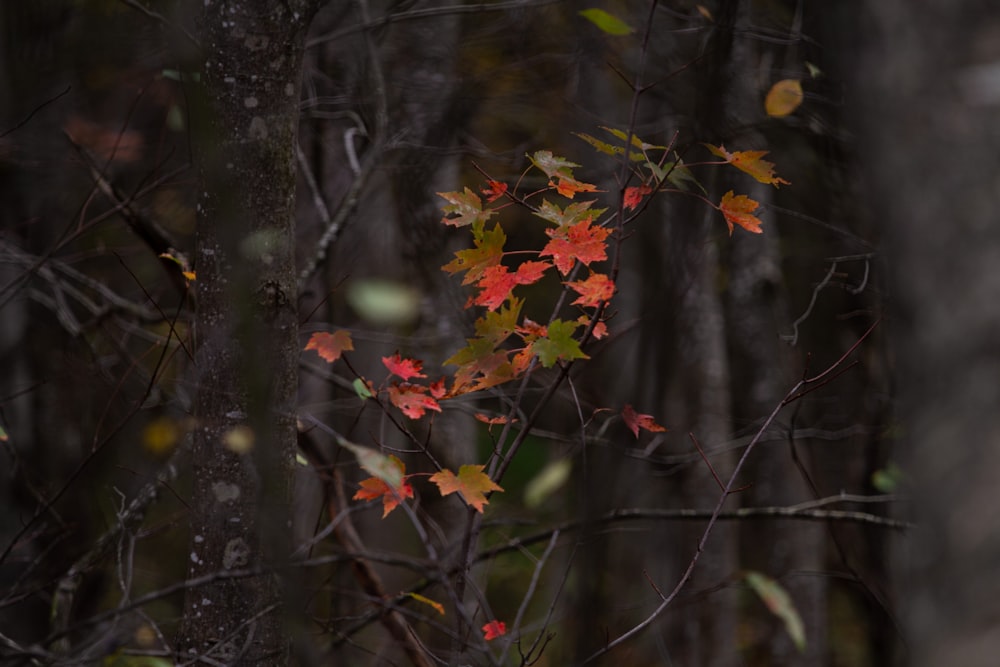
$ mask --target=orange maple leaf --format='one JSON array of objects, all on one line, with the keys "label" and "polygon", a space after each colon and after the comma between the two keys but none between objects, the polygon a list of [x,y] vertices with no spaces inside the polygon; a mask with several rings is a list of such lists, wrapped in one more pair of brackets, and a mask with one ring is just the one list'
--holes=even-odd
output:
[{"label": "orange maple leaf", "polygon": [[771,184],[778,188],[782,184],[791,185],[788,181],[776,176],[774,172],[775,164],[761,159],[769,151],[738,151],[730,153],[721,145],[717,147],[709,144],[704,145],[715,155],[722,158],[728,163],[750,175],[761,183]]},{"label": "orange maple leaf", "polygon": [[614,282],[606,275],[598,273],[593,273],[585,280],[564,283],[580,294],[580,297],[573,301],[573,305],[579,304],[585,307],[596,307],[603,301],[607,301],[612,297],[615,287]]},{"label": "orange maple leaf", "polygon": [[405,465],[399,458],[393,455],[389,455],[389,459],[396,465],[403,476],[403,482],[398,488],[394,488],[378,477],[370,477],[360,482],[360,488],[353,497],[354,500],[373,500],[381,498],[383,502],[383,519],[398,506],[402,500],[415,497],[412,486],[406,482]]},{"label": "orange maple leaf", "polygon": [[459,492],[467,504],[474,508],[481,513],[488,502],[485,494],[494,491],[503,491],[502,487],[493,482],[487,474],[483,472],[485,465],[462,465],[457,476],[449,470],[445,469],[431,476],[429,480],[438,485],[441,495],[445,496],[455,492]]},{"label": "orange maple leaf", "polygon": [[506,628],[505,623],[494,619],[481,627],[484,634],[484,638],[487,642],[506,634]]},{"label": "orange maple leaf", "polygon": [[607,256],[606,251],[606,239],[611,233],[612,229],[591,225],[591,219],[586,219],[581,222],[569,226],[545,230],[551,239],[541,251],[540,256],[550,255],[561,274],[567,275],[577,259],[587,266],[592,262],[605,260]]},{"label": "orange maple leaf", "polygon": [[338,359],[344,351],[351,351],[354,349],[352,339],[349,331],[343,330],[339,330],[333,333],[323,332],[317,332],[313,333],[304,349],[307,350],[315,350],[319,356],[328,362],[332,363]]},{"label": "orange maple leaf", "polygon": [[426,393],[429,388],[421,386],[403,383],[405,384],[394,384],[388,388],[388,395],[391,402],[402,411],[404,415],[412,419],[419,419],[423,417],[426,410],[441,412],[441,408],[437,400]]},{"label": "orange maple leaf", "polygon": [[382,361],[392,375],[397,375],[405,381],[414,378],[426,378],[427,376],[420,372],[422,369],[422,361],[408,358],[402,358],[398,352],[391,357],[383,357]]},{"label": "orange maple leaf", "polygon": [[555,182],[549,181],[549,186],[554,186],[559,194],[570,199],[574,198],[575,194],[579,192],[598,192],[596,186],[576,180],[575,178],[565,177],[561,177]]},{"label": "orange maple leaf", "polygon": [[642,186],[627,187],[624,192],[623,203],[625,208],[633,210],[641,203],[643,197],[653,192],[653,188],[647,185],[640,185]]},{"label": "orange maple leaf", "polygon": [[718,208],[723,214],[727,222],[730,235],[732,235],[734,223],[753,233],[762,233],[761,220],[752,214],[759,207],[759,203],[745,195],[734,196],[733,191],[729,191],[723,197]]},{"label": "orange maple leaf", "polygon": [[637,413],[630,404],[626,404],[622,410],[622,416],[626,425],[633,433],[636,438],[638,438],[640,429],[646,430],[652,432],[666,432],[666,428],[656,423],[652,415]]}]

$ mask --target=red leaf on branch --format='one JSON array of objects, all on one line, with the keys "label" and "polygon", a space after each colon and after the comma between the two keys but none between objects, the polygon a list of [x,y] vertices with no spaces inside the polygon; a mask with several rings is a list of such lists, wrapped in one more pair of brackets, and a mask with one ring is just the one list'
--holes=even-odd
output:
[{"label": "red leaf on branch", "polygon": [[492,620],[484,625],[482,629],[485,641],[490,641],[506,634],[506,627],[504,622],[496,620]]},{"label": "red leaf on branch", "polygon": [[503,491],[483,470],[485,466],[481,465],[462,465],[457,475],[446,469],[432,475],[429,480],[438,485],[440,492],[442,496],[457,492],[461,494],[466,503],[481,513],[488,502],[485,494],[494,491]]},{"label": "red leaf on branch", "polygon": [[507,416],[503,415],[493,417],[480,413],[475,413],[474,416],[475,419],[490,426],[509,423],[509,421],[516,422],[516,419],[510,420]]},{"label": "red leaf on branch", "polygon": [[745,195],[734,196],[733,191],[729,191],[723,197],[718,208],[726,219],[730,235],[732,235],[734,223],[753,233],[762,233],[761,222],[757,217],[751,214],[759,207],[759,203]]},{"label": "red leaf on branch", "polygon": [[738,151],[730,153],[721,145],[717,147],[709,144],[704,145],[715,155],[722,158],[731,165],[750,175],[761,183],[769,184],[779,187],[781,183],[789,186],[789,182],[776,176],[774,172],[775,164],[761,159],[769,153],[765,151]]},{"label": "red leaf on branch", "polygon": [[666,432],[666,428],[656,423],[654,419],[651,415],[637,413],[630,404],[626,404],[623,409],[621,414],[626,425],[633,433],[636,438],[638,438],[640,429],[646,430],[652,432]]},{"label": "red leaf on branch", "polygon": [[567,275],[577,259],[587,266],[592,262],[605,260],[607,256],[606,251],[606,239],[611,233],[611,229],[591,225],[591,221],[588,219],[567,227],[545,230],[551,239],[541,251],[540,256],[552,256],[555,264],[562,275]]},{"label": "red leaf on branch", "polygon": [[608,276],[598,273],[594,273],[585,280],[564,283],[579,293],[581,296],[572,302],[574,306],[578,304],[586,307],[596,307],[603,301],[607,301],[612,297],[615,287],[614,283]]},{"label": "red leaf on branch", "polygon": [[399,376],[404,381],[414,378],[426,378],[427,376],[420,372],[422,369],[422,361],[408,358],[401,358],[398,352],[391,357],[383,357],[382,361],[391,374]]},{"label": "red leaf on branch", "polygon": [[641,202],[643,197],[653,192],[653,188],[647,185],[640,185],[642,186],[628,187],[625,190],[623,200],[624,207],[633,211]]},{"label": "red leaf on branch", "polygon": [[437,400],[427,394],[427,387],[409,384],[401,384],[388,387],[388,395],[391,403],[397,407],[408,417],[412,419],[419,419],[423,417],[426,410],[441,412],[441,408]]},{"label": "red leaf on branch", "polygon": [[429,390],[432,397],[436,399],[441,399],[446,395],[445,378],[442,377],[429,385]]},{"label": "red leaf on branch", "polygon": [[483,291],[472,300],[473,304],[487,307],[491,311],[495,310],[506,301],[515,286],[531,284],[540,279],[545,271],[552,266],[549,262],[529,261],[521,264],[515,272],[511,273],[505,265],[499,265],[487,268],[477,284]]},{"label": "red leaf on branch", "polygon": [[349,331],[343,330],[339,330],[333,333],[320,332],[313,333],[304,349],[307,350],[315,350],[319,356],[328,362],[332,363],[338,359],[344,351],[351,351],[354,349],[352,340]]},{"label": "red leaf on branch", "polygon": [[488,182],[488,187],[481,190],[481,192],[486,198],[487,203],[491,203],[505,194],[508,188],[507,184],[502,182],[490,180]]},{"label": "red leaf on branch", "polygon": [[[598,321],[594,327],[592,334],[594,338],[600,340],[607,336],[608,332],[606,324],[602,321]],[[585,315],[581,315],[576,321],[585,327],[590,326],[591,319]]]},{"label": "red leaf on branch", "polygon": [[414,498],[413,486],[406,482],[405,465],[399,458],[390,454],[389,458],[399,469],[403,482],[398,488],[394,488],[378,477],[370,477],[360,482],[360,488],[353,497],[354,500],[373,500],[381,498],[383,502],[383,519],[398,506],[401,501],[407,498]]}]

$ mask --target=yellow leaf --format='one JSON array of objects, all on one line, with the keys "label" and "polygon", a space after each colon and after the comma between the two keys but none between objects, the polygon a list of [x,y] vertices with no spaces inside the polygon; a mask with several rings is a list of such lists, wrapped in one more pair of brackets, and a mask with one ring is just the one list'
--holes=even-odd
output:
[{"label": "yellow leaf", "polygon": [[803,92],[800,81],[795,79],[780,80],[772,86],[765,99],[765,110],[768,115],[774,117],[783,117],[792,113],[799,107],[803,100]]}]

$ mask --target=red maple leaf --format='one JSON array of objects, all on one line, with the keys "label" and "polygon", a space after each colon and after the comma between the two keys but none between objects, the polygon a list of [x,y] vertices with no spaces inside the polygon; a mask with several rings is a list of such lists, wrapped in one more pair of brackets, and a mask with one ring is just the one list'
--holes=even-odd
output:
[{"label": "red maple leaf", "polygon": [[506,235],[498,223],[492,230],[486,230],[484,226],[473,225],[473,234],[474,248],[462,250],[454,252],[456,258],[441,268],[445,271],[453,274],[462,271],[467,272],[461,284],[468,285],[481,278],[487,268],[500,264],[503,254],[503,248],[506,241]]},{"label": "red maple leaf", "polygon": [[577,259],[587,266],[592,262],[605,260],[607,256],[606,251],[606,239],[611,233],[611,229],[591,225],[590,218],[567,227],[545,230],[551,239],[541,251],[540,256],[550,255],[561,274],[567,275]]},{"label": "red maple leaf", "polygon": [[412,419],[419,419],[423,417],[427,409],[441,412],[441,408],[437,400],[427,394],[427,387],[409,384],[401,384],[388,387],[388,395],[391,402],[402,411],[404,415]]},{"label": "red maple leaf", "polygon": [[736,224],[753,233],[762,233],[760,219],[751,214],[759,207],[759,203],[745,195],[734,196],[733,191],[729,191],[722,198],[719,207],[725,218],[731,235]]},{"label": "red maple leaf", "polygon": [[430,477],[430,481],[438,485],[442,496],[457,492],[461,494],[466,503],[481,513],[488,500],[484,494],[495,491],[504,491],[483,470],[485,466],[481,465],[462,465],[457,476],[446,468]]},{"label": "red maple leaf", "polygon": [[398,506],[401,501],[407,498],[414,498],[413,486],[406,482],[405,465],[398,457],[391,454],[388,458],[394,462],[403,476],[403,482],[398,488],[394,488],[378,477],[370,477],[360,482],[360,488],[352,498],[356,500],[373,500],[381,498],[383,502],[383,519]]},{"label": "red maple leaf", "polygon": [[484,634],[484,638],[487,642],[506,634],[506,628],[505,623],[494,619],[481,627]]},{"label": "red maple leaf", "polygon": [[651,415],[637,413],[630,404],[626,404],[623,409],[621,414],[626,425],[633,433],[636,438],[638,438],[640,428],[652,432],[666,432],[666,428],[656,423],[654,419]]},{"label": "red maple leaf", "polygon": [[382,361],[392,375],[396,375],[405,381],[414,378],[426,378],[427,376],[420,372],[422,369],[422,361],[408,358],[401,358],[398,352],[391,357],[383,357]]},{"label": "red maple leaf", "polygon": [[598,273],[592,273],[586,280],[564,283],[582,295],[573,302],[573,305],[579,304],[585,307],[596,307],[603,301],[607,301],[612,297],[615,287],[614,283],[608,276]]},{"label": "red maple leaf", "polygon": [[502,182],[490,180],[488,182],[488,188],[484,188],[480,191],[486,198],[487,203],[490,203],[496,200],[505,194],[508,188],[507,184]]},{"label": "red maple leaf", "polygon": [[653,188],[647,185],[640,185],[642,186],[628,187],[625,190],[623,200],[624,207],[633,210],[641,203],[643,197],[653,192]]},{"label": "red maple leaf", "polygon": [[445,378],[442,377],[429,385],[429,390],[432,397],[436,399],[441,399],[446,395]]},{"label": "red maple leaf", "polygon": [[553,265],[547,262],[529,261],[521,264],[515,272],[511,273],[505,265],[499,265],[487,268],[476,285],[483,291],[472,300],[473,304],[487,307],[491,312],[499,307],[510,295],[515,286],[531,284],[540,279],[545,271]]},{"label": "red maple leaf", "polygon": [[343,330],[339,330],[333,333],[321,332],[313,333],[304,349],[307,350],[315,350],[320,357],[331,363],[338,359],[344,351],[350,351],[354,349],[352,340],[349,331]]},{"label": "red maple leaf", "polygon": [[[602,321],[598,321],[594,327],[592,334],[594,338],[600,340],[607,336],[608,332],[606,324]],[[585,327],[590,325],[591,320],[587,315],[582,315],[576,320]]]}]

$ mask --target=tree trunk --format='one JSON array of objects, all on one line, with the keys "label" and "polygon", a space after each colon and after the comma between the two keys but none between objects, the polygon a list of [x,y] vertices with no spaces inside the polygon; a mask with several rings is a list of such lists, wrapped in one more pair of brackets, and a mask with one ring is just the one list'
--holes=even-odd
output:
[{"label": "tree trunk", "polygon": [[[268,567],[288,557],[289,471],[295,448],[298,351],[294,249],[295,156],[300,79],[306,29],[314,9],[309,2],[207,2],[201,20],[203,53],[199,87],[192,121],[197,164],[198,224],[195,255],[197,295],[197,384],[189,579],[213,575],[217,580],[187,590],[183,625],[178,645],[185,659],[198,655],[226,664],[283,664],[287,659],[288,640],[283,629],[280,586]],[[263,570],[247,577],[226,577],[235,571]]]},{"label": "tree trunk", "polygon": [[996,480],[1000,470],[1000,345],[1000,291],[997,175],[1000,171],[1000,96],[997,84],[1000,59],[1000,19],[991,3],[968,0],[952,2],[902,2],[898,0],[867,5],[869,33],[856,74],[866,105],[859,116],[873,213],[885,224],[892,261],[895,314],[891,327],[897,341],[904,466],[912,481],[913,511],[919,525],[899,551],[897,590],[903,595],[912,665],[995,666],[1000,651],[998,578],[994,575],[1000,561],[1000,512],[995,511]]}]

